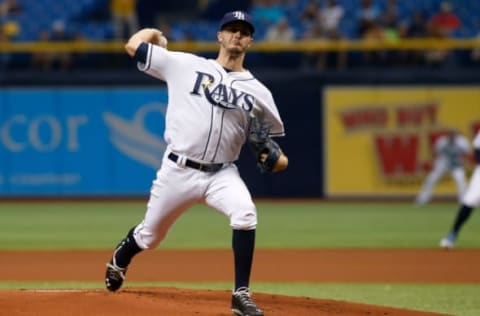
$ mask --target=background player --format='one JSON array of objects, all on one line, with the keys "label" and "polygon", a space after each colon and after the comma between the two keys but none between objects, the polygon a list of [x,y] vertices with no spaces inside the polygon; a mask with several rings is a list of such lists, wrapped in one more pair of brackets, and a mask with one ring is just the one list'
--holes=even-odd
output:
[{"label": "background player", "polygon": [[470,145],[468,139],[454,130],[450,130],[447,134],[438,138],[434,145],[435,156],[434,165],[432,169],[427,176],[419,193],[416,199],[417,205],[422,205],[427,203],[430,201],[434,187],[444,174],[449,171],[453,180],[454,180],[457,188],[457,197],[459,202],[460,202],[466,189],[467,185],[464,167],[465,156],[469,155],[471,151]]},{"label": "background player", "polygon": [[257,155],[257,162],[262,171],[276,172],[285,169],[289,163],[287,158],[270,136],[284,136],[284,126],[270,91],[253,76],[243,65],[245,54],[253,40],[254,27],[248,14],[238,11],[226,13],[222,20],[217,37],[220,47],[216,60],[208,59],[182,52],[171,52],[166,49],[166,39],[158,29],[143,29],[132,35],[125,47],[128,54],[138,61],[138,68],[150,75],[167,82],[169,98],[166,117],[165,139],[168,145],[163,158],[162,165],[152,186],[145,216],[142,222],[132,228],[116,248],[110,261],[107,265],[106,286],[109,291],[116,291],[121,287],[129,264],[134,255],[145,249],[152,249],[158,246],[178,217],[196,202],[203,202],[228,217],[233,230],[232,243],[234,258],[235,284],[232,296],[232,311],[239,315],[263,315],[263,311],[252,301],[249,288],[250,275],[254,252],[257,211],[250,194],[234,163],[238,158],[242,147],[248,138]]},{"label": "background player", "polygon": [[473,209],[480,204],[480,130],[478,130],[473,142],[476,164],[475,168],[470,179],[469,185],[462,202],[458,210],[456,218],[452,228],[448,235],[440,241],[440,246],[444,248],[453,248],[460,230],[470,216]]}]

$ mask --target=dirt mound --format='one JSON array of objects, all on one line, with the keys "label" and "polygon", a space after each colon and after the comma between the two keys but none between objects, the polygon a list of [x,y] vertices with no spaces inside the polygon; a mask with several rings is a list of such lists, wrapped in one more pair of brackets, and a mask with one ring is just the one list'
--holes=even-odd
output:
[{"label": "dirt mound", "polygon": [[[126,315],[130,316],[161,315],[175,316],[204,315],[212,316],[231,315],[229,303],[231,294],[229,291],[194,290],[171,288],[126,288],[116,293],[110,293],[104,290],[15,290],[1,291],[0,304],[3,314],[13,316],[21,315],[36,316],[82,316],[89,315],[115,316]],[[253,298],[264,310],[266,315],[272,316],[293,315],[332,315],[407,316],[430,316],[439,314],[414,311],[331,300],[323,300],[304,297],[294,297],[256,293]]]},{"label": "dirt mound", "polygon": [[[230,291],[191,290],[168,288],[129,288],[129,282],[179,281],[196,282],[232,281],[233,267],[231,250],[164,250],[141,253],[135,260],[130,269],[123,289],[117,293],[110,293],[105,290],[16,290],[0,291],[0,315],[75,316],[125,316],[164,315],[168,316],[211,315],[230,315]],[[443,251],[439,249],[400,249],[392,250],[370,249],[337,249],[271,250],[259,249],[256,253],[252,282],[340,282],[359,283],[366,282],[415,283],[470,283],[477,284],[480,280],[480,274],[472,274],[480,264],[480,250],[468,250]],[[104,279],[105,265],[112,251],[46,251],[0,251],[2,267],[1,281],[18,282],[28,281],[45,282],[53,281],[98,282]],[[254,293],[254,299],[265,311],[266,316],[287,315],[291,316],[342,315],[384,316],[401,315],[440,315],[429,313],[338,301]]]}]

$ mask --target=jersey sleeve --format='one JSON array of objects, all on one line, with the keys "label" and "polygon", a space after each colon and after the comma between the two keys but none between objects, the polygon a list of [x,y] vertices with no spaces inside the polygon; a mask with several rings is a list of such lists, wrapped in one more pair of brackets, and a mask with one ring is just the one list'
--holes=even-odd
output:
[{"label": "jersey sleeve", "polygon": [[[142,60],[137,60],[137,66],[139,70],[144,72],[151,76],[162,80],[167,81],[170,76],[176,72],[181,71],[182,61],[185,57],[186,53],[176,52],[171,52],[164,48],[157,45],[154,45],[149,43],[146,50],[146,53],[141,53],[137,55],[145,55],[143,63]],[[139,48],[143,47],[141,45]]]},{"label": "jersey sleeve", "polygon": [[284,136],[285,134],[284,125],[275,102],[273,97],[270,91],[265,87],[264,90],[256,99],[255,103],[255,107],[258,107],[262,113],[263,119],[264,124],[270,127],[270,131],[269,136],[273,137]]},{"label": "jersey sleeve", "polygon": [[269,94],[270,103],[267,103],[266,110],[265,120],[271,127],[270,132],[270,136],[284,136],[285,134],[284,125],[272,96]]}]

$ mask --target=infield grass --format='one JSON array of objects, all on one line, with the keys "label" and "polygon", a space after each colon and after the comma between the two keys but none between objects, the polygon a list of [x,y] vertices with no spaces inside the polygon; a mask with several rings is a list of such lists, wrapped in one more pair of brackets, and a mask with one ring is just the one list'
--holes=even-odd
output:
[{"label": "infield grass", "polygon": [[[257,201],[259,212],[259,222],[257,234],[257,248],[434,248],[438,246],[439,239],[448,231],[456,214],[457,207],[456,203],[434,203],[418,209],[409,203],[334,203],[311,201],[306,202],[287,200],[277,202]],[[0,250],[67,249],[111,249],[130,227],[138,223],[143,218],[145,201],[82,202],[25,202],[0,202]],[[480,285],[473,284],[342,284],[320,283],[254,283],[253,291],[324,298],[468,316],[480,315]],[[226,218],[205,206],[196,206],[182,216],[173,227],[162,247],[169,248],[230,248],[231,232]],[[27,283],[21,282],[0,282],[0,289],[41,288],[104,288],[102,283],[45,282]],[[472,218],[465,226],[458,242],[458,248],[480,248],[480,221],[473,212]],[[190,288],[231,289],[229,283],[132,283],[127,286],[172,286]]]}]

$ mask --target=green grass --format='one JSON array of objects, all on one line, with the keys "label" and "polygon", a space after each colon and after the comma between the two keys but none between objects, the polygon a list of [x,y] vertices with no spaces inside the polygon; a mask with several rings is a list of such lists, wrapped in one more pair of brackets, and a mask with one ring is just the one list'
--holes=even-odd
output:
[{"label": "green grass", "polygon": [[[437,203],[418,208],[408,203],[339,203],[284,201],[276,202],[258,201],[259,219],[257,234],[257,248],[437,248],[439,239],[449,230],[458,208],[455,203]],[[0,250],[55,249],[111,249],[124,235],[129,228],[141,221],[145,205],[145,201],[97,202],[0,202]],[[464,284],[354,284],[296,283],[259,283],[254,285],[254,291],[342,300],[468,316],[480,315],[480,285]],[[200,205],[191,209],[174,225],[162,247],[167,248],[229,248],[231,235],[227,219],[218,213]],[[0,282],[0,288],[104,288],[102,283],[58,283],[42,282],[34,283]],[[474,213],[471,219],[465,226],[458,242],[458,248],[480,248],[480,222]],[[194,288],[228,289],[230,285],[223,283],[154,283],[153,285],[165,285]]]},{"label": "green grass", "polygon": [[[419,209],[407,203],[305,203],[287,202],[271,203],[259,201],[258,205],[259,213],[259,223],[257,233],[257,245],[261,248],[424,248],[437,247],[439,239],[448,231],[456,213],[457,205],[452,203],[431,204]],[[54,202],[50,203],[16,202],[0,203],[0,249],[110,249],[126,232],[132,226],[140,222],[144,214],[144,202],[123,202]],[[169,248],[230,248],[230,230],[227,219],[217,212],[199,204],[184,214],[172,228],[162,247]],[[480,247],[480,221],[474,219],[474,214],[463,230],[457,247],[463,248]]]}]

